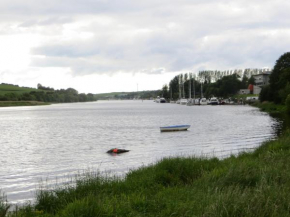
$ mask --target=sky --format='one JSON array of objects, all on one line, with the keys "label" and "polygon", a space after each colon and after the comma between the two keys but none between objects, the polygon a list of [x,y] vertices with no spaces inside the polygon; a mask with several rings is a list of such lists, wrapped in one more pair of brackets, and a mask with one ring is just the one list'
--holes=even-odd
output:
[{"label": "sky", "polygon": [[0,83],[6,83],[17,84],[21,86],[36,87],[38,83],[57,89],[73,87],[81,93],[98,93],[160,89],[176,75],[189,72],[196,73],[201,70],[220,70],[273,67],[277,59],[284,53],[289,51],[290,39],[290,0],[284,0],[167,0],[141,0],[137,1],[120,0],[0,0]]}]

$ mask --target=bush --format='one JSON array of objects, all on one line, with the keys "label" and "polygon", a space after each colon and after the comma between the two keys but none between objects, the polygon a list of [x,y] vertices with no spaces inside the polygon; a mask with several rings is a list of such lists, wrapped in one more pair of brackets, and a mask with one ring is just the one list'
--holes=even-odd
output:
[{"label": "bush", "polygon": [[288,95],[285,102],[287,110],[287,114],[288,112],[290,115],[290,94],[288,94]]},{"label": "bush", "polygon": [[272,101],[271,90],[269,85],[267,85],[263,87],[259,95],[259,100],[260,102],[267,101]]}]

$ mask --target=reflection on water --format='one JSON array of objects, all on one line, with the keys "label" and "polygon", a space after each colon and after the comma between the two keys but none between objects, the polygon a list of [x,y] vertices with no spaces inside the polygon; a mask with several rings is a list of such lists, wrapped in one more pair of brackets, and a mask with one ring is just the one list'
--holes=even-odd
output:
[{"label": "reflection on water", "polygon": [[277,120],[275,128],[276,135],[281,135],[286,129],[290,129],[290,115],[277,113],[278,114],[271,114],[271,116]]},{"label": "reflection on water", "polygon": [[[32,107],[0,108],[1,145],[0,154],[0,187],[8,196],[9,201],[20,202],[33,198],[40,180],[53,180],[57,178],[59,183],[69,176],[83,170],[89,169],[103,171],[109,171],[117,175],[124,175],[128,170],[153,163],[164,157],[177,156],[216,156],[221,158],[247,150],[251,150],[260,145],[263,141],[274,138],[278,122],[273,118],[255,108],[247,106],[183,106],[175,104],[157,104],[150,101],[102,101],[91,103],[62,104],[43,107]],[[190,124],[191,128],[187,131],[182,132],[160,133],[159,126],[178,125],[180,124]],[[132,150],[130,152],[114,156],[107,154],[106,151],[115,147]]]}]

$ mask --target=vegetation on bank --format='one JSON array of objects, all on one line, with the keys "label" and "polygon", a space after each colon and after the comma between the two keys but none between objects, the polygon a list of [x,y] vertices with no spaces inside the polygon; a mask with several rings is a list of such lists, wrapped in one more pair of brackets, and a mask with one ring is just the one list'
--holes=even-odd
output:
[{"label": "vegetation on bank", "polygon": [[107,93],[95,94],[95,97],[99,100],[117,99],[117,100],[136,99],[145,99],[156,98],[156,97],[161,95],[163,91],[159,90],[150,90],[152,91],[147,91],[129,92],[117,92]]},{"label": "vegetation on bank", "polygon": [[36,101],[0,101],[0,107],[4,107],[19,106],[34,106],[45,105],[49,105],[49,103],[42,102]]},{"label": "vegetation on bank", "polygon": [[109,216],[227,216],[231,217],[238,216],[290,216],[290,180],[290,131],[288,130],[285,135],[275,141],[268,141],[252,153],[243,153],[238,156],[232,156],[226,159],[220,160],[216,158],[209,159],[199,158],[172,158],[164,159],[156,164],[130,172],[125,179],[103,177],[96,174],[89,174],[84,178],[79,178],[74,185],[63,186],[49,191],[42,190],[38,192],[35,205],[27,205],[17,210],[17,215],[11,212],[9,216]]},{"label": "vegetation on bank", "polygon": [[266,101],[262,102],[257,101],[252,104],[252,105],[256,107],[260,108],[260,110],[268,113],[271,114],[281,113],[282,114],[287,113],[287,109],[286,105],[280,104],[275,104],[274,102],[270,102]]},{"label": "vegetation on bank", "polygon": [[38,84],[37,89],[24,87],[19,87],[18,85],[6,84],[1,83],[0,86],[0,101],[35,101],[53,103],[79,102],[96,101],[96,97],[91,93],[87,94],[82,93],[78,93],[78,91],[72,88],[62,89],[58,90],[54,90],[53,88],[43,86],[40,84]]},{"label": "vegetation on bank", "polygon": [[290,114],[290,52],[288,52],[284,54],[277,60],[272,73],[270,74],[270,78],[269,85],[263,87],[260,94],[260,102],[267,101],[273,102],[277,104],[282,104],[287,106],[287,110]]}]

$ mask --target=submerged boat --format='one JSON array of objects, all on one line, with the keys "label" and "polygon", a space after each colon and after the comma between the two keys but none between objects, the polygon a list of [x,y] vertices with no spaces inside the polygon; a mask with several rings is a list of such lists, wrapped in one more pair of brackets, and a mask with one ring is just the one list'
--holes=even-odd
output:
[{"label": "submerged boat", "polygon": [[113,148],[109,150],[108,149],[107,153],[112,153],[113,155],[113,153],[117,154],[122,153],[129,152],[129,150],[123,149]]},{"label": "submerged boat", "polygon": [[183,131],[187,130],[190,126],[191,125],[176,125],[172,126],[168,126],[160,127],[160,131],[163,132],[179,131]]}]

